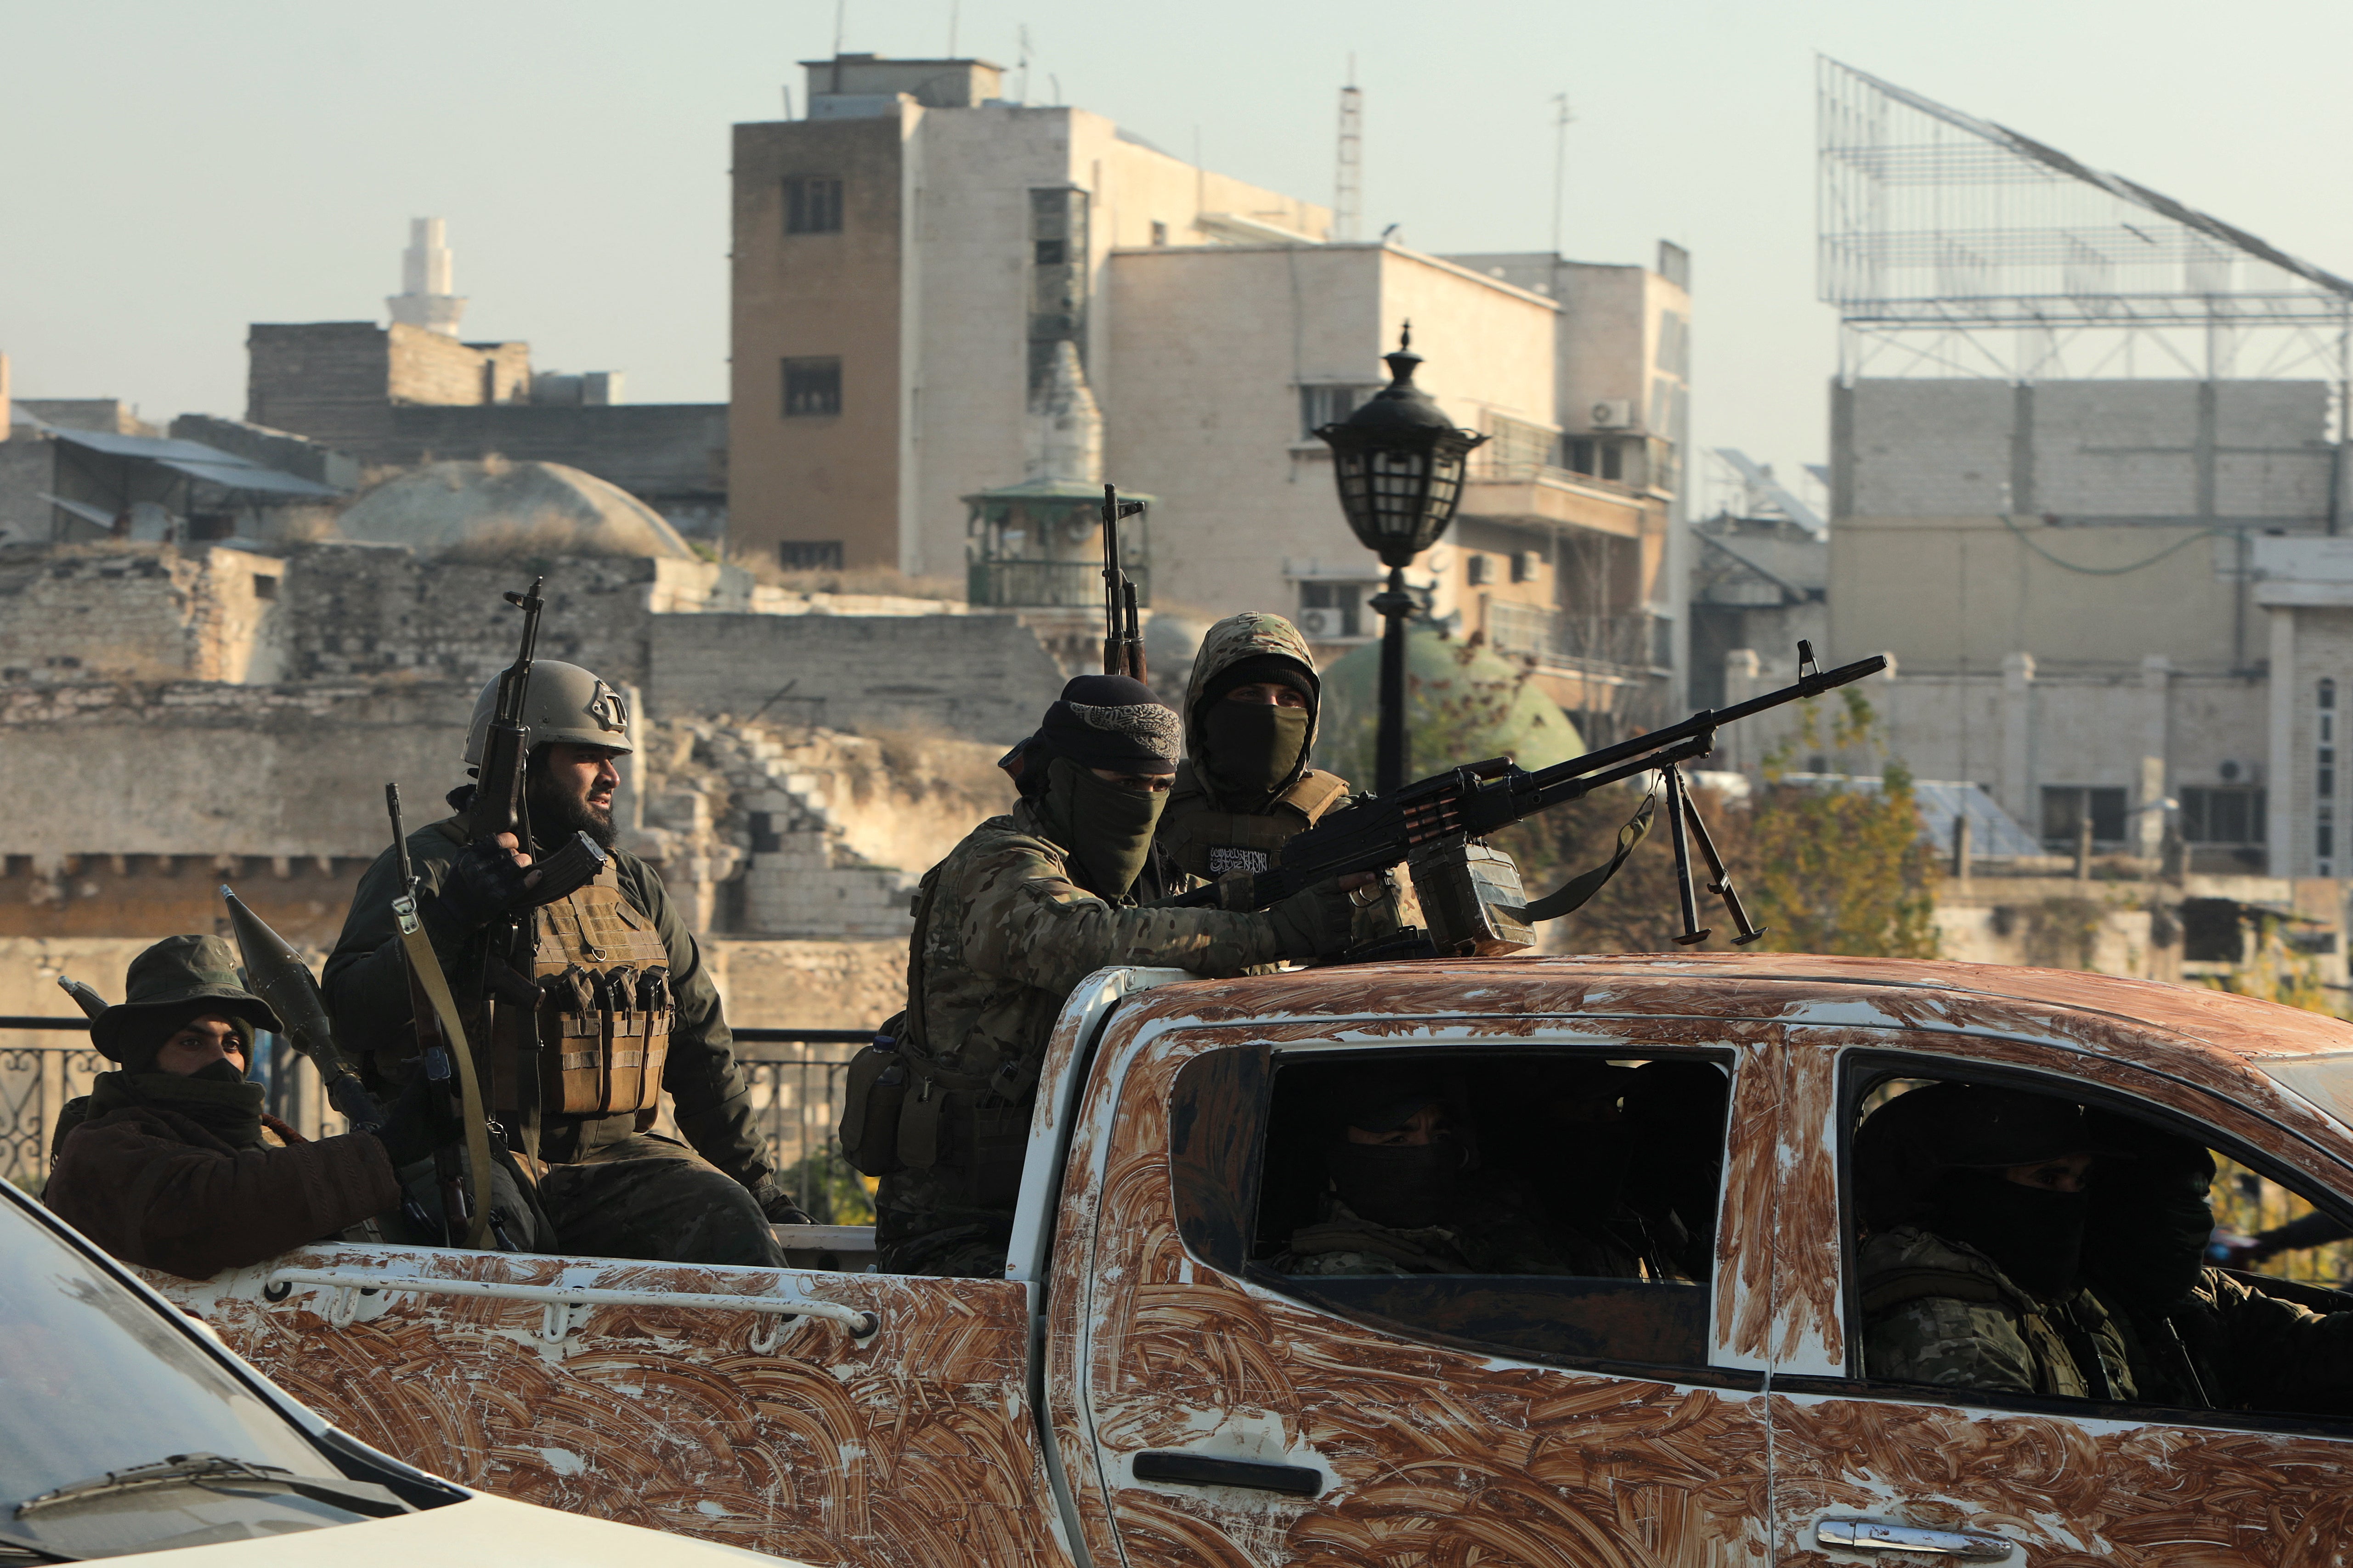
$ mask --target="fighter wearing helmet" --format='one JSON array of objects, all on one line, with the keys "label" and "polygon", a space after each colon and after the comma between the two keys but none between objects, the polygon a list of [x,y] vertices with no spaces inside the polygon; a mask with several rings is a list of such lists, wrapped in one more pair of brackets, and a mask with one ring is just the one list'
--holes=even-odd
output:
[{"label": "fighter wearing helmet", "polygon": [[[484,1090],[493,1117],[514,1129],[534,1110],[519,1067],[536,1060],[536,1156],[546,1163],[539,1199],[566,1251],[596,1256],[773,1267],[785,1261],[766,1225],[807,1219],[767,1167],[715,985],[657,873],[615,844],[616,759],[633,750],[631,717],[624,696],[585,668],[543,659],[533,667],[524,699],[531,746],[526,788],[534,846],[467,839],[470,784],[450,794],[457,814],[411,833],[408,841],[423,923],[459,997],[498,996]],[[415,1048],[408,989],[391,910],[398,872],[389,850],[364,876],[323,980],[338,1037],[368,1058],[378,1080],[405,1078]],[[567,841],[585,831],[611,856],[594,882],[530,911],[530,974],[488,956],[485,929],[526,903],[530,856]],[[470,769],[480,761],[499,683],[494,678],[477,702],[465,751]],[[663,1089],[690,1147],[649,1131]]]},{"label": "fighter wearing helmet", "polygon": [[[1155,847],[1187,879],[1208,880],[1269,869],[1286,842],[1350,799],[1348,781],[1308,765],[1320,719],[1321,684],[1308,644],[1291,622],[1271,613],[1246,612],[1222,619],[1208,629],[1194,661],[1182,716],[1186,749],[1155,831]],[[1393,933],[1400,923],[1394,881],[1383,877],[1355,891],[1355,938],[1359,941]]]}]

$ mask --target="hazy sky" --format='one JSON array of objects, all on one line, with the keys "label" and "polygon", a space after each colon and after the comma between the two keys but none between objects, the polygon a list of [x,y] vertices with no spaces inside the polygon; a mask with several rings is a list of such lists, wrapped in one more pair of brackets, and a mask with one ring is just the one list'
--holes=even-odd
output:
[{"label": "hazy sky", "polygon": [[[1835,323],[1813,295],[1813,56],[1818,51],[2027,133],[2211,212],[2323,266],[2353,272],[2353,213],[2335,163],[2353,129],[2346,80],[2353,7],[2278,2],[2242,14],[2171,0],[1579,4],[1572,0],[1199,0],[1167,7],[1038,0],[846,0],[843,46],[889,55],[944,53],[954,12],[961,51],[1014,65],[1029,27],[1031,100],[1084,105],[1186,157],[1267,186],[1330,201],[1336,97],[1352,51],[1366,96],[1365,222],[1432,252],[1543,248],[1551,230],[1554,93],[1572,100],[1564,250],[1580,259],[1647,262],[1662,237],[1695,256],[1694,435],[1788,466],[1822,458]],[[797,60],[830,52],[836,0],[482,0],[364,5],[326,0],[0,0],[0,339],[22,396],[122,396],[157,420],[190,410],[242,414],[247,322],[381,318],[412,215],[448,218],[469,338],[525,338],[542,368],[625,370],[630,401],[716,400],[724,396],[729,124],[778,116]]]}]

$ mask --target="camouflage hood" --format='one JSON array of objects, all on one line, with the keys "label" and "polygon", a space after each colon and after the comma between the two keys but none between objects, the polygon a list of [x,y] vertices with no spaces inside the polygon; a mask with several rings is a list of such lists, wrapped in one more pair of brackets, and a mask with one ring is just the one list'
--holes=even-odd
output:
[{"label": "camouflage hood", "polygon": [[1197,762],[1204,753],[1205,739],[1200,714],[1204,695],[1220,673],[1244,660],[1273,655],[1292,660],[1303,669],[1317,696],[1310,704],[1307,742],[1283,789],[1298,783],[1314,751],[1321,715],[1321,682],[1309,647],[1295,626],[1284,617],[1266,612],[1244,612],[1219,621],[1207,631],[1193,664],[1182,712],[1187,755],[1197,760],[1196,777],[1201,773]]}]

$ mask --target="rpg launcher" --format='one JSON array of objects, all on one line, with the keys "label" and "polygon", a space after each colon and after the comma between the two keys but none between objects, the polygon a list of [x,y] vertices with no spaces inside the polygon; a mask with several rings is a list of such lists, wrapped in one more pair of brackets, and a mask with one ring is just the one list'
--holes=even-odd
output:
[{"label": "rpg launcher", "polygon": [[1143,502],[1120,500],[1115,487],[1106,483],[1102,505],[1105,629],[1103,642],[1103,674],[1125,675],[1139,680],[1147,680],[1145,649],[1139,628],[1138,602],[1134,584],[1125,575],[1118,527],[1121,519],[1139,514],[1145,509]]},{"label": "rpg launcher", "polygon": [[[468,837],[478,842],[511,833],[519,850],[533,852],[525,779],[532,745],[526,697],[544,602],[539,592],[544,578],[535,577],[529,591],[504,594],[505,602],[522,610],[524,619],[518,656],[512,665],[501,674],[478,768],[476,792],[468,815]],[[534,857],[535,878],[529,900],[538,905],[557,900],[592,881],[607,863],[607,854],[586,832],[579,832],[550,856]]]},{"label": "rpg launcher", "polygon": [[318,984],[301,957],[225,885],[220,888],[250,989],[271,1007],[285,1026],[284,1037],[317,1068],[331,1102],[357,1131],[382,1126],[385,1117],[337,1045]]},{"label": "rpg launcher", "polygon": [[[1531,773],[1505,757],[1463,765],[1332,813],[1283,845],[1271,869],[1250,875],[1246,895],[1235,887],[1242,873],[1162,901],[1162,907],[1262,909],[1331,878],[1387,869],[1433,848],[1464,846],[1607,784],[1656,770],[1669,773],[1711,751],[1717,728],[1849,684],[1886,668],[1886,658],[1878,655],[1822,672],[1815,664],[1810,645],[1801,642],[1798,681],[1722,710],[1703,710],[1682,721]],[[1549,919],[1548,900],[1516,912],[1525,920]],[[1676,773],[1672,814],[1680,821],[1685,815]],[[1716,879],[1725,879],[1710,842],[1704,849]]]}]

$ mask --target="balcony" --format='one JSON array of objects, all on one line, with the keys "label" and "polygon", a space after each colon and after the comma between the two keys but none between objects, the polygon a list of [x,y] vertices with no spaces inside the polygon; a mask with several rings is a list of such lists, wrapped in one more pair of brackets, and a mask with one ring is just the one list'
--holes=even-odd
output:
[{"label": "balcony", "polygon": [[1615,682],[1643,680],[1669,673],[1671,652],[1665,646],[1670,622],[1646,614],[1588,615],[1505,600],[1491,600],[1486,606],[1485,625],[1490,644],[1499,651],[1531,658],[1542,668],[1595,676]]}]

